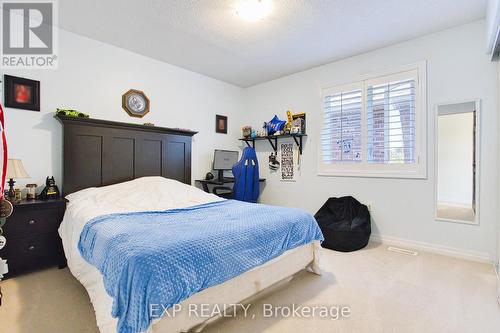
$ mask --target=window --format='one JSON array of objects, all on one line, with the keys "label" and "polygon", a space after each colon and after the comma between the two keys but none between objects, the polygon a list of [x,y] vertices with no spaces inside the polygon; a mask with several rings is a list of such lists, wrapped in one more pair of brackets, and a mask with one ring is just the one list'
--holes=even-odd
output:
[{"label": "window", "polygon": [[395,74],[366,79],[356,83],[331,88],[323,89],[322,99],[323,107],[323,125],[321,133],[319,175],[341,175],[382,177],[425,178],[425,134],[426,109],[425,100],[425,63]]},{"label": "window", "polygon": [[346,87],[345,90],[334,91],[324,98],[324,126],[321,138],[323,151],[323,161],[330,163],[352,163],[361,162],[362,147],[361,142],[361,119],[362,89],[354,87],[350,88]]}]

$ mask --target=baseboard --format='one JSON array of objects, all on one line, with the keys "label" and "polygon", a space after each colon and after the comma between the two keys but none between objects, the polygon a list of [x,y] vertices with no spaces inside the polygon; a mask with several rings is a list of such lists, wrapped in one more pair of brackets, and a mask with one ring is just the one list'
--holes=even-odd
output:
[{"label": "baseboard", "polygon": [[480,252],[464,250],[462,249],[434,244],[405,239],[387,236],[383,236],[375,234],[372,234],[370,240],[384,244],[390,245],[427,252],[434,253],[477,262],[493,264],[494,262],[493,258],[491,258],[489,254]]}]

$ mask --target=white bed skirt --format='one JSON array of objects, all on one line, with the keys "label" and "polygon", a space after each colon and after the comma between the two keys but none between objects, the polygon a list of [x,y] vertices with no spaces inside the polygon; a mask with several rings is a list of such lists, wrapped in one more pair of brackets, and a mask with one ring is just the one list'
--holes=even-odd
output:
[{"label": "white bed skirt", "polygon": [[[181,303],[180,311],[176,312],[174,317],[165,316],[153,322],[148,333],[162,333],[185,332],[193,328],[198,331],[208,322],[215,318],[202,317],[189,315],[189,304],[217,304],[221,309],[225,305],[245,303],[246,300],[265,289],[282,280],[290,277],[303,269],[307,269],[316,274],[320,274],[319,263],[319,241],[315,242],[287,251],[282,255],[262,265],[257,267],[219,285],[211,287],[193,295]],[[94,267],[89,265],[89,271],[85,279],[79,279],[88,292],[96,313],[97,324],[101,333],[112,333],[116,332],[117,319],[111,317],[112,299],[105,291],[102,276]]]}]

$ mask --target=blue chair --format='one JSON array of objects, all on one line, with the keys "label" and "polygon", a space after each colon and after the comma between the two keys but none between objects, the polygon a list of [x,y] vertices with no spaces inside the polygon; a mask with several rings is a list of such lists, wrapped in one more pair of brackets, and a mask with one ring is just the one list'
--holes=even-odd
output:
[{"label": "blue chair", "polygon": [[245,147],[241,159],[232,168],[232,172],[235,179],[233,190],[233,198],[237,200],[255,203],[260,195],[259,170],[258,162],[255,149],[250,147]]}]

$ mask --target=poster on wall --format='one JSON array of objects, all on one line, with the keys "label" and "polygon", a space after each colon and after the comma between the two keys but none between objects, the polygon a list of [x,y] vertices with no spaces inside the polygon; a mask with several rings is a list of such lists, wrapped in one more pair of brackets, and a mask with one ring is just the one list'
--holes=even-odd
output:
[{"label": "poster on wall", "polygon": [[280,143],[280,155],[281,159],[280,163],[281,167],[280,171],[281,177],[280,175],[282,181],[295,181],[296,179],[298,169],[294,163],[294,155],[295,155],[293,142],[288,142],[286,143]]}]

